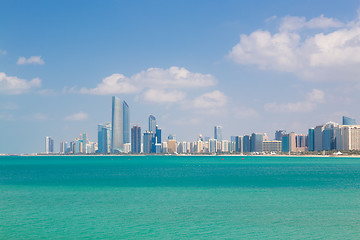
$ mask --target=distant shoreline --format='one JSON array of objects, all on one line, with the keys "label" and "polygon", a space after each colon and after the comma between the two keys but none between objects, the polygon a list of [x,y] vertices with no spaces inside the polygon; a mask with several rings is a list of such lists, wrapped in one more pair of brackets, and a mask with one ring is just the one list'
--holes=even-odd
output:
[{"label": "distant shoreline", "polygon": [[36,156],[43,157],[52,156],[75,157],[81,157],[85,156],[94,157],[131,157],[135,156],[137,157],[142,156],[146,157],[153,156],[172,156],[185,157],[189,156],[194,157],[202,157],[206,156],[211,157],[244,157],[242,158],[249,157],[322,157],[320,158],[327,157],[332,157],[337,158],[341,157],[356,158],[360,158],[360,155],[350,155],[346,154],[338,155],[334,154],[322,155],[307,154],[301,155],[295,155],[273,154],[250,155],[236,154],[103,154],[105,155],[99,154],[0,154],[0,156],[15,156],[32,157]]}]

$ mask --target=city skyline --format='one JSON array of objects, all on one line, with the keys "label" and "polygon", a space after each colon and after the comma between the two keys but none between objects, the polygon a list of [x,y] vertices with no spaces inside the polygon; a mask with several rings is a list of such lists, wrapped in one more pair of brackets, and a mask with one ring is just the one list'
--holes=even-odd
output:
[{"label": "city skyline", "polygon": [[[86,154],[133,153],[137,154],[142,153],[146,154],[203,153],[249,153],[254,154],[299,153],[341,150],[349,151],[360,150],[360,127],[355,119],[346,116],[342,116],[342,125],[331,121],[324,124],[315,126],[308,129],[308,134],[301,134],[290,131],[288,132],[283,129],[275,131],[273,138],[269,137],[266,132],[262,133],[253,133],[241,136],[233,134],[229,140],[222,138],[222,126],[214,125],[214,137],[212,138],[199,134],[198,139],[182,141],[176,140],[176,134],[169,134],[166,141],[162,141],[162,130],[157,123],[155,115],[148,115],[148,129],[141,133],[141,127],[135,124],[131,128],[131,137],[127,136],[130,128],[129,122],[130,116],[129,105],[116,96],[112,96],[112,124],[108,123],[102,123],[97,125],[98,133],[98,142],[93,142],[89,140],[87,133],[81,133],[80,137],[69,143],[63,140],[60,144],[60,154]],[[55,153],[54,148],[54,141],[49,135],[45,139],[45,149],[44,153],[50,154]]]},{"label": "city skyline", "polygon": [[111,122],[112,113],[108,105],[110,96],[117,96],[131,106],[131,115],[128,134],[130,139],[130,126],[139,125],[143,131],[148,129],[148,115],[155,115],[164,139],[170,134],[175,134],[179,140],[196,139],[200,133],[211,138],[214,133],[214,126],[223,126],[222,139],[230,139],[231,135],[242,136],[256,132],[272,134],[280,129],[307,135],[309,128],[332,121],[339,122],[342,115],[360,120],[357,104],[360,100],[358,74],[360,62],[357,56],[360,48],[360,33],[359,2],[350,0],[345,3],[333,1],[240,1],[157,2],[156,4],[144,1],[125,2],[109,1],[88,1],[86,5],[74,1],[48,2],[9,1],[1,1],[0,28],[2,32],[0,43],[0,122],[3,131],[0,140],[0,153],[28,153],[44,151],[44,137],[51,136],[55,141],[55,151],[59,150],[60,140],[71,142],[80,133],[88,132],[88,139],[98,139],[98,124]]}]

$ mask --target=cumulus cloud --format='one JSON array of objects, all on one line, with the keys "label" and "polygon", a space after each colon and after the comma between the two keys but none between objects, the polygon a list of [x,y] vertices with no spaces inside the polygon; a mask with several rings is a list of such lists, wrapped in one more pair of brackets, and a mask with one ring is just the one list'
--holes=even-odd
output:
[{"label": "cumulus cloud", "polygon": [[40,57],[42,56],[32,56],[28,58],[23,57],[19,57],[17,63],[18,65],[33,64],[37,64],[41,65],[45,63],[44,60]]},{"label": "cumulus cloud", "polygon": [[7,53],[7,51],[5,50],[0,49],[0,55],[6,55]]},{"label": "cumulus cloud", "polygon": [[234,61],[239,64],[251,64],[256,65],[261,69],[273,70],[292,73],[306,80],[341,80],[358,81],[360,72],[360,21],[344,23],[332,18],[322,16],[308,20],[304,17],[287,17],[283,18],[278,31],[274,33],[264,30],[257,30],[247,35],[241,35],[240,42],[233,47],[228,56]]},{"label": "cumulus cloud", "polygon": [[67,121],[80,121],[84,120],[88,118],[88,114],[84,112],[80,111],[80,112],[67,116],[64,119]]},{"label": "cumulus cloud", "polygon": [[216,78],[209,74],[193,73],[184,68],[173,66],[168,69],[156,68],[150,68],[145,71],[142,71],[131,76],[127,77],[122,74],[114,74],[105,78],[94,88],[89,89],[87,88],[81,88],[80,93],[88,94],[105,95],[119,94],[140,92],[145,89],[175,89],[198,88],[212,86],[216,85]]},{"label": "cumulus cloud", "polygon": [[345,24],[336,19],[330,18],[328,18],[323,15],[318,16],[320,17],[313,18],[308,21],[307,21],[305,17],[289,16],[284,17],[282,20],[279,28],[280,32],[289,31],[294,31],[306,28],[311,29],[318,29],[337,28],[341,27]]},{"label": "cumulus cloud", "polygon": [[186,95],[185,93],[181,91],[175,90],[166,91],[162,89],[148,89],[143,95],[143,99],[150,102],[161,103],[169,103],[178,102],[184,100]]},{"label": "cumulus cloud", "polygon": [[204,94],[200,96],[195,98],[193,102],[193,106],[196,108],[204,109],[217,108],[223,107],[227,102],[227,98],[225,94],[223,92],[216,90],[215,91],[209,92]]},{"label": "cumulus cloud", "polygon": [[14,76],[7,76],[4,72],[0,72],[0,94],[6,94],[10,95],[21,94],[29,91],[30,89],[40,87],[41,85],[41,81],[39,78],[35,78],[30,81],[18,78]]},{"label": "cumulus cloud", "polygon": [[[77,92],[84,94],[106,95],[125,94],[138,94],[137,98],[146,101],[156,103],[174,103],[183,102],[187,95],[185,91],[191,89],[200,89],[213,86],[217,84],[216,78],[210,74],[194,73],[184,68],[174,66],[167,69],[159,68],[149,68],[145,70],[128,77],[122,74],[117,73],[105,78],[94,88],[82,88]],[[65,92],[76,92],[76,88],[71,88],[69,89],[64,89]]]},{"label": "cumulus cloud", "polygon": [[98,84],[96,88],[89,89],[85,88],[80,89],[80,93],[87,94],[103,95],[116,94],[129,93],[133,93],[138,91],[138,87],[137,87],[132,83],[130,79],[121,74],[112,74],[112,75],[103,79],[101,83]]},{"label": "cumulus cloud", "polygon": [[294,102],[290,103],[280,104],[274,102],[265,104],[264,108],[265,108],[266,111],[271,112],[289,112],[287,113],[296,112],[308,112],[314,110],[317,106],[319,104],[324,102],[325,98],[325,93],[322,91],[318,89],[314,89],[309,93],[308,93],[306,98],[302,101]]}]

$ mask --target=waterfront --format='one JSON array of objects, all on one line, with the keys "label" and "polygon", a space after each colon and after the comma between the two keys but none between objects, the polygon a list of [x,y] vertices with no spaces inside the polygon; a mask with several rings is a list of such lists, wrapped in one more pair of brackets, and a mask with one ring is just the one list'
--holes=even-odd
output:
[{"label": "waterfront", "polygon": [[360,159],[356,158],[261,157],[249,156],[244,157],[208,156],[120,156],[95,157],[91,156],[5,157],[0,157],[0,239],[25,239],[64,238],[70,239],[89,238],[137,239],[142,238],[174,239],[195,238],[212,239],[227,238],[298,238],[341,238],[354,239],[359,238],[360,212],[359,208],[360,184]]}]

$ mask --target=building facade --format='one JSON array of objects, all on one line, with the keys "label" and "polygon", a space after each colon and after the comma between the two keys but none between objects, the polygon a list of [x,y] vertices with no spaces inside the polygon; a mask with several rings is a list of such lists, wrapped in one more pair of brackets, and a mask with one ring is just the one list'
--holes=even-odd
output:
[{"label": "building facade", "polygon": [[130,143],[130,123],[129,108],[128,104],[124,101],[121,101],[118,97],[114,96],[113,95],[112,102],[112,139],[111,150],[113,153],[120,152],[124,152],[124,143]]},{"label": "building facade", "polygon": [[112,131],[111,124],[109,123],[98,124],[98,152],[101,153],[110,153],[111,149],[111,139]]},{"label": "building facade", "polygon": [[46,136],[45,141],[45,153],[53,153],[54,151],[54,141],[51,136]]},{"label": "building facade", "polygon": [[222,133],[222,126],[215,126],[214,129],[214,139],[215,139],[219,142],[221,142],[223,140]]},{"label": "building facade", "polygon": [[134,153],[140,153],[141,151],[141,127],[136,125],[131,128],[131,152]]}]

